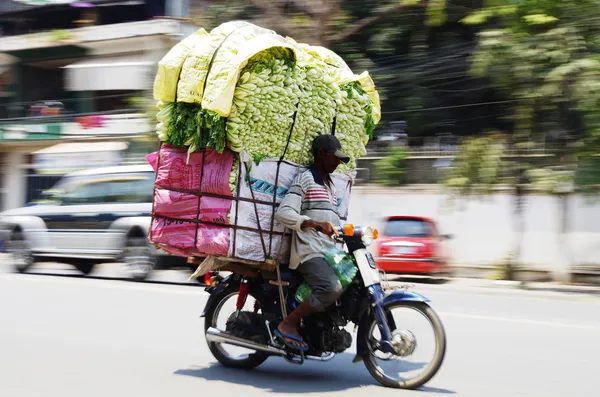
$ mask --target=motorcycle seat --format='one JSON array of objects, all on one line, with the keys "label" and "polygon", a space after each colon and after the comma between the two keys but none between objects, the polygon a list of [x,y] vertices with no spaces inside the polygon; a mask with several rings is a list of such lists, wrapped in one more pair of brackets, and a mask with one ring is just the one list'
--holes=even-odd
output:
[{"label": "motorcycle seat", "polygon": [[[281,280],[286,282],[295,283],[301,279],[301,275],[294,270],[289,269],[287,265],[280,265]],[[262,277],[266,280],[277,280],[277,270],[273,271],[261,271]]]}]

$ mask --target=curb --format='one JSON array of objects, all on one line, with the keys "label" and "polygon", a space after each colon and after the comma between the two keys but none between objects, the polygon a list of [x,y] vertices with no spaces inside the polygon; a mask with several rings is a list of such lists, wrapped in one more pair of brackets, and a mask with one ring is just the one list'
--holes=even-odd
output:
[{"label": "curb", "polygon": [[464,288],[476,288],[490,290],[505,290],[544,293],[558,293],[577,294],[596,295],[600,296],[600,285],[594,285],[566,284],[555,282],[531,282],[523,281],[495,280],[476,278],[463,278],[459,277],[441,278],[418,276],[403,276],[399,275],[388,277],[390,282],[394,284],[407,284],[418,283],[421,279],[426,284],[436,285],[439,284],[456,289],[462,290]]},{"label": "curb", "polygon": [[[483,265],[479,266],[466,266],[456,265],[450,267],[451,277],[456,278],[468,278],[507,282],[508,280],[497,280],[493,278],[498,275],[498,268],[494,266]],[[555,276],[552,271],[543,269],[527,268],[516,269],[516,283],[549,283],[556,284]],[[576,267],[570,272],[570,284],[558,283],[561,285],[574,285],[600,287],[600,271],[593,269],[580,269]]]}]

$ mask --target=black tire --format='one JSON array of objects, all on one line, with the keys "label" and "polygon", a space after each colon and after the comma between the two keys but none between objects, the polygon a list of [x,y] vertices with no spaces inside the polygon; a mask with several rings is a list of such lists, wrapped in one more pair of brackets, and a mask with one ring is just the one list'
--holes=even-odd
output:
[{"label": "black tire", "polygon": [[[247,358],[235,360],[227,356],[219,347],[220,343],[210,342],[207,341],[208,348],[219,363],[226,367],[247,370],[254,369],[266,361],[269,356],[267,353],[259,352],[249,354]],[[217,315],[224,302],[232,296],[237,294],[239,289],[236,287],[230,287],[224,291],[219,302],[218,302],[210,309],[205,318],[205,333],[209,327],[216,327],[215,313]]]},{"label": "black tire", "polygon": [[75,268],[79,271],[85,275],[89,275],[93,270],[95,266],[95,263],[91,262],[79,262],[74,264]]},{"label": "black tire", "polygon": [[127,238],[123,253],[123,267],[127,278],[131,280],[140,282],[147,279],[157,266],[157,257],[153,252],[145,237],[133,237],[131,236]]},{"label": "black tire", "polygon": [[[431,307],[425,303],[421,302],[398,302],[387,307],[390,309],[400,306],[411,307],[421,312],[431,323],[434,330],[437,345],[435,355],[427,370],[415,378],[407,381],[399,382],[389,378],[382,374],[378,368],[372,354],[367,354],[363,358],[365,366],[371,375],[380,383],[386,387],[404,389],[415,389],[423,385],[433,378],[438,371],[442,364],[445,356],[446,346],[446,334],[442,323],[439,317]],[[375,318],[372,315],[367,324],[360,325],[363,327],[367,327],[367,329],[359,330],[362,338],[369,338],[369,331]],[[365,347],[370,341],[364,340]]]},{"label": "black tire", "polygon": [[16,271],[20,273],[24,273],[28,271],[35,262],[34,258],[28,246],[28,244],[23,234],[20,230],[15,230],[11,235],[7,245],[6,250],[11,256],[10,260]]}]

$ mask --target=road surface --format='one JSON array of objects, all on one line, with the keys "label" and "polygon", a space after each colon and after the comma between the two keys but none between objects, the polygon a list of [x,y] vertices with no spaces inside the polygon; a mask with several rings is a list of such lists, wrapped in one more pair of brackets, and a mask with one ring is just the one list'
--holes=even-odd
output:
[{"label": "road surface", "polygon": [[226,394],[246,397],[304,393],[346,397],[371,395],[382,396],[451,395],[464,397],[565,396],[598,397],[600,382],[596,360],[600,355],[600,316],[600,297],[590,294],[573,295],[506,290],[465,289],[451,286],[417,285],[414,289],[428,296],[444,322],[448,336],[447,356],[440,373],[419,392],[386,389],[375,383],[362,364],[352,364],[353,351],[339,356],[329,363],[310,362],[302,366],[291,365],[279,358],[271,358],[256,370],[247,372],[226,369],[217,364],[207,349],[202,331],[204,322],[199,316],[207,297],[202,288],[189,285],[142,284],[125,281],[0,273],[0,397],[37,397],[222,396]]}]

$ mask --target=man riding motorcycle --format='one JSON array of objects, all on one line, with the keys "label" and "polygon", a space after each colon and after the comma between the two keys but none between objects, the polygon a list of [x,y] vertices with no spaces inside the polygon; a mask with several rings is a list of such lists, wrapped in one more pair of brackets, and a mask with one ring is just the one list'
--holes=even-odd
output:
[{"label": "man riding motorcycle", "polygon": [[306,171],[297,177],[282,201],[277,212],[277,219],[288,228],[294,231],[289,268],[297,270],[312,289],[312,294],[304,301],[280,323],[275,333],[289,348],[305,351],[309,348],[297,331],[297,325],[301,319],[317,311],[323,312],[337,300],[343,292],[341,283],[333,270],[324,259],[324,254],[336,246],[331,237],[335,232],[333,225],[340,225],[340,219],[334,185],[329,175],[343,162],[348,163],[349,157],[342,152],[339,140],[334,135],[319,135],[312,141],[314,164]]}]

